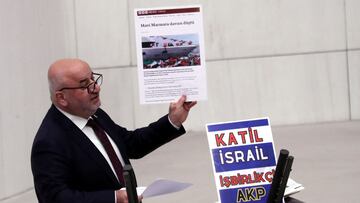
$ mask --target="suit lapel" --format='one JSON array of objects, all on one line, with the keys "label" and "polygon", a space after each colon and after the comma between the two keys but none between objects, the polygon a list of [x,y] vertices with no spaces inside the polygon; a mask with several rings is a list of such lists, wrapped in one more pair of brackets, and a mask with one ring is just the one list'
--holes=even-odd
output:
[{"label": "suit lapel", "polygon": [[104,157],[96,147],[84,134],[81,130],[75,130],[80,132],[74,132],[74,134],[75,140],[81,149],[93,159],[95,163],[105,171],[107,175],[113,182],[119,183],[117,179],[107,161]]},{"label": "suit lapel", "polygon": [[104,171],[110,179],[113,182],[119,185],[119,183],[111,168],[108,163],[104,157],[96,147],[82,131],[69,119],[55,108],[55,109],[58,113],[59,118],[59,122],[63,122],[62,123],[67,132],[65,133],[69,136],[71,136],[71,140],[74,140],[84,153],[85,154],[87,154],[90,158],[94,160],[94,163],[104,170]]}]

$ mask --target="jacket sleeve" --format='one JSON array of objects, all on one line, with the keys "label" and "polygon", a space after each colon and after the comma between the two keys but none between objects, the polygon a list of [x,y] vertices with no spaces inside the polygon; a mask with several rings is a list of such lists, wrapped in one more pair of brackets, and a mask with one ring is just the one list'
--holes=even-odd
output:
[{"label": "jacket sleeve", "polygon": [[[140,158],[146,155],[161,146],[182,135],[186,132],[182,125],[179,130],[177,129],[169,122],[168,115],[165,115],[157,121],[150,124],[146,127],[140,128],[135,130],[128,133],[124,137],[125,142],[127,147],[127,153],[130,158]],[[124,131],[124,129],[120,127],[119,131]]]},{"label": "jacket sleeve", "polygon": [[105,112],[100,109],[97,113],[98,113],[99,117],[102,117],[104,120],[103,124],[107,126],[108,129],[116,129],[115,134],[122,140],[119,144],[125,149],[127,157],[131,159],[136,159],[141,158],[164,144],[182,135],[186,132],[183,126],[180,127],[180,129],[176,129],[170,122],[167,115],[163,116],[158,120],[150,124],[146,127],[139,128],[135,130],[130,131],[114,123],[111,119]]}]

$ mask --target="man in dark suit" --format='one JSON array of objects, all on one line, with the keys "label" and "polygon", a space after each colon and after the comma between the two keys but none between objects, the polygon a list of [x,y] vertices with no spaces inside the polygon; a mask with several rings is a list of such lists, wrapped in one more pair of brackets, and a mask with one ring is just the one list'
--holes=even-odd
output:
[{"label": "man in dark suit", "polygon": [[[146,127],[130,131],[116,124],[100,107],[101,102],[99,97],[102,74],[93,73],[88,64],[80,59],[61,59],[51,65],[48,71],[49,86],[52,105],[43,120],[34,140],[31,156],[31,163],[36,194],[40,203],[118,203],[127,202],[126,190],[119,190],[125,186],[118,170],[117,162],[121,165],[130,164],[129,159],[135,159],[140,158],[173,139],[185,133],[182,124],[186,119],[190,110],[197,102],[186,102],[186,96],[182,96],[177,102],[170,104],[169,113]],[[116,158],[115,163],[113,157],[98,136],[96,128],[87,124],[94,121],[104,134],[109,143]]]}]

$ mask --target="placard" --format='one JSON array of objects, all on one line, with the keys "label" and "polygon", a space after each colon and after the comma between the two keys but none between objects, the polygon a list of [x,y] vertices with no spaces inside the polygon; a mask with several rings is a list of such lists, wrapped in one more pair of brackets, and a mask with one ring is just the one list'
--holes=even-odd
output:
[{"label": "placard", "polygon": [[220,203],[230,203],[247,202],[266,203],[267,197],[270,190],[272,179],[275,173],[276,163],[275,151],[269,118],[260,118],[256,119],[229,122],[208,124],[206,126],[209,145],[218,197]]}]

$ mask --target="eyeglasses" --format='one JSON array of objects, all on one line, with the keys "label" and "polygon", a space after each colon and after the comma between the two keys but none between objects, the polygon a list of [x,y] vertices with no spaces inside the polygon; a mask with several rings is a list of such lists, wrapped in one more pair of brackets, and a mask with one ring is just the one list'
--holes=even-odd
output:
[{"label": "eyeglasses", "polygon": [[103,78],[102,74],[94,73],[92,73],[92,79],[90,80],[94,81],[90,83],[86,86],[76,87],[65,87],[58,90],[59,91],[61,91],[67,89],[87,89],[88,93],[91,94],[95,92],[96,86],[96,85],[101,86],[102,82],[103,82]]}]

